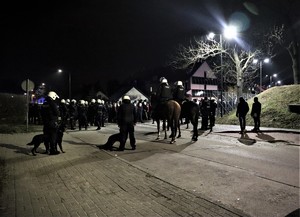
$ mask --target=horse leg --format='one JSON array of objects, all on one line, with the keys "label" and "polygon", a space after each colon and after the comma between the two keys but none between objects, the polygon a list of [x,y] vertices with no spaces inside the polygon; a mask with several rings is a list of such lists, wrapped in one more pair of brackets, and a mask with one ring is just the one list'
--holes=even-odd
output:
[{"label": "horse leg", "polygon": [[186,127],[186,129],[189,129],[189,124],[190,120],[187,116],[185,119]]},{"label": "horse leg", "polygon": [[160,138],[160,121],[158,120],[156,120],[157,124],[157,132],[158,132],[156,140],[159,140]]},{"label": "horse leg", "polygon": [[168,139],[167,138],[168,125],[167,127],[168,123],[166,123],[166,121],[165,119],[163,123],[164,127],[164,130],[165,134],[164,139]]},{"label": "horse leg", "polygon": [[163,126],[163,130],[167,129],[166,128],[166,123],[164,119],[162,122]]},{"label": "horse leg", "polygon": [[173,120],[172,119],[171,124],[172,138],[170,142],[170,144],[172,144],[176,142],[176,137],[175,139],[176,135],[178,126],[179,120]]},{"label": "horse leg", "polygon": [[198,139],[198,120],[194,120],[192,121],[193,129],[193,134],[192,141],[197,141]]},{"label": "horse leg", "polygon": [[180,125],[178,121],[178,134],[177,138],[181,138],[181,134]]},{"label": "horse leg", "polygon": [[165,129],[165,135],[164,139],[167,139],[167,129]]}]

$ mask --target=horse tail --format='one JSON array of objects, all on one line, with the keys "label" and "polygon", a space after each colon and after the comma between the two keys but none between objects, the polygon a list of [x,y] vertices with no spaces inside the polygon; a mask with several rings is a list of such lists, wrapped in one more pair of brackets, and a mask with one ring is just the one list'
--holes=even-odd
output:
[{"label": "horse tail", "polygon": [[170,122],[172,129],[174,138],[176,137],[177,129],[179,122],[181,111],[181,107],[179,103],[173,100],[171,100],[172,102],[171,110],[172,110],[170,113]]}]

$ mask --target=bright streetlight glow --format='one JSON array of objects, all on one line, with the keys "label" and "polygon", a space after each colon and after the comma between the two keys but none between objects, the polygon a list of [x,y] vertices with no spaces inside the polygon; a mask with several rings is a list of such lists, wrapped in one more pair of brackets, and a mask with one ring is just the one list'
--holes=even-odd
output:
[{"label": "bright streetlight glow", "polygon": [[[69,99],[71,99],[71,89],[72,91],[71,84],[71,73],[70,72],[68,73],[69,79],[68,77],[69,91]],[[63,73],[63,70],[62,69],[58,69],[57,71],[59,74]]]},{"label": "bright streetlight glow", "polygon": [[[230,39],[235,38],[237,35],[237,28],[234,26],[229,26],[224,28],[223,34],[222,34],[218,34],[220,38],[219,39],[221,51],[220,55],[221,67],[221,102],[221,117],[223,117],[223,78],[223,59],[222,55],[223,49],[223,35],[224,35],[225,38]],[[212,32],[211,32],[207,35],[207,39],[209,40],[213,40],[216,34]]]},{"label": "bright streetlight glow", "polygon": [[236,38],[237,34],[237,28],[234,26],[227,26],[229,27],[225,27],[223,34],[224,34],[224,37],[229,39]]},{"label": "bright streetlight glow", "polygon": [[[270,61],[270,59],[268,58],[266,58],[264,59],[263,60],[264,63],[269,63]],[[257,59],[253,59],[253,63],[255,64],[259,62],[259,60]]]},{"label": "bright streetlight glow", "polygon": [[[262,72],[262,68],[263,62],[265,63],[269,63],[270,61],[270,59],[268,58],[264,58],[266,59],[253,59],[253,64],[255,64],[259,63],[259,71],[260,77],[259,75],[260,81],[260,92],[263,92],[261,91],[262,89],[262,75],[263,77]],[[271,75],[270,78],[270,84],[271,82],[272,77]],[[278,75],[274,76],[275,75],[275,73],[273,76],[275,77]],[[268,75],[265,76],[268,77]]]},{"label": "bright streetlight glow", "polygon": [[211,32],[207,35],[207,37],[210,41],[211,40],[215,37],[215,33]]}]

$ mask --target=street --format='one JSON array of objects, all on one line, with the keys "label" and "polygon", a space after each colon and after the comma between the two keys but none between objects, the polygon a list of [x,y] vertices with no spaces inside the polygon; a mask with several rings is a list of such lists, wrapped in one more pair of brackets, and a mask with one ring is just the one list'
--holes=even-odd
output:
[{"label": "street", "polygon": [[[239,209],[244,211],[252,216],[283,216],[296,209],[299,208],[299,141],[296,145],[298,135],[294,135],[295,146],[281,140],[277,142],[271,143],[261,140],[251,145],[244,144],[234,137],[226,137],[221,134],[212,133],[205,136],[200,136],[198,141],[194,143],[190,141],[191,137],[191,131],[185,129],[186,125],[181,125],[182,133],[182,138],[177,139],[176,144],[167,144],[170,139],[166,141],[162,140],[156,141],[156,130],[155,125],[149,124],[139,124],[136,128],[136,135],[138,147],[134,152],[128,150],[123,153],[115,152],[111,152],[128,161],[143,168],[157,176],[175,185],[198,194],[207,196],[213,200]],[[90,141],[85,132],[81,132],[80,138],[84,141]],[[95,138],[91,143],[96,143],[100,140]],[[105,130],[111,133],[118,132],[114,127],[115,131]],[[277,135],[282,139],[285,135]],[[265,138],[272,138],[266,134]],[[238,136],[238,128],[235,128]]]},{"label": "street", "polygon": [[[30,149],[24,145],[35,134],[21,134],[22,141],[15,136],[1,134],[1,155],[8,163],[17,161],[21,162],[20,158],[24,160],[33,162],[35,160],[42,164],[48,163],[52,160],[57,160],[63,165],[67,158],[80,158],[79,163],[76,159],[69,161],[71,165],[94,163],[97,157],[101,157],[105,153],[110,156],[109,159],[120,159],[160,180],[199,198],[202,198],[215,204],[230,210],[237,210],[238,215],[245,216],[285,216],[295,210],[299,209],[299,132],[290,133],[278,130],[262,128],[263,133],[258,135],[251,132],[247,133],[243,138],[239,135],[237,126],[227,126],[217,125],[212,132],[201,132],[197,142],[191,142],[191,129],[185,129],[186,125],[181,125],[182,137],[177,139],[175,144],[169,144],[170,139],[166,140],[156,140],[156,125],[150,122],[143,124],[137,124],[136,128],[137,150],[131,151],[128,141],[126,145],[127,150],[123,152],[98,150],[97,145],[104,144],[110,135],[119,131],[115,124],[110,124],[96,132],[91,126],[87,131],[69,131],[65,133],[63,145],[66,153],[55,156],[47,156],[40,154],[35,157],[30,155],[14,158],[10,153],[18,146],[23,146],[20,152],[29,153]],[[63,170],[62,166],[56,165],[49,171],[53,174],[53,169]],[[158,216],[174,216],[171,214],[164,214],[158,213]],[[224,216],[221,214],[207,214],[207,216]],[[113,170],[118,173],[118,168],[115,164]],[[153,216],[149,213],[141,216]],[[41,169],[34,173],[45,171]],[[69,183],[74,186],[79,183]],[[130,177],[134,180],[139,177]],[[115,148],[120,144],[115,143]],[[90,158],[84,160],[84,156]],[[45,148],[41,144],[41,149]],[[48,164],[47,168],[52,166]],[[85,174],[84,170],[80,172]],[[85,184],[91,185],[91,182]]]}]

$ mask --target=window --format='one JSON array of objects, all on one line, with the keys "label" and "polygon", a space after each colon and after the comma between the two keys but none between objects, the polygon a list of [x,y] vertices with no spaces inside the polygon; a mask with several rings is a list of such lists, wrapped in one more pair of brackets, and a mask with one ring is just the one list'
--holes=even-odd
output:
[{"label": "window", "polygon": [[192,77],[192,84],[201,84],[214,85],[218,85],[218,83],[217,79],[213,78],[196,77],[195,77]]}]

